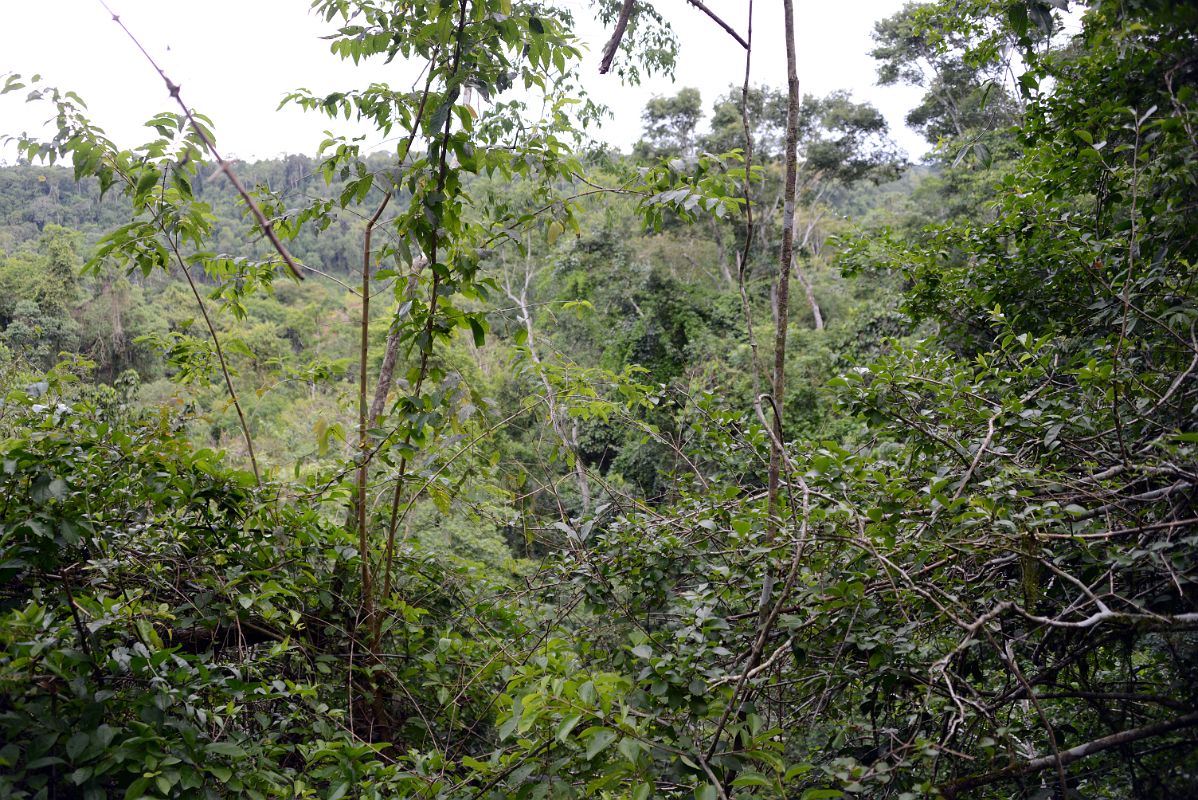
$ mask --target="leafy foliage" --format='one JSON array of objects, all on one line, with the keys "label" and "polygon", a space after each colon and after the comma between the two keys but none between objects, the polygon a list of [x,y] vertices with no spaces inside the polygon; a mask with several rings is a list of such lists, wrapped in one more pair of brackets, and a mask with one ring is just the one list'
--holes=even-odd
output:
[{"label": "leafy foliage", "polygon": [[[840,92],[803,102],[795,270],[807,293],[791,325],[784,398],[761,393],[759,338],[777,316],[763,272],[781,235],[782,97],[765,88],[719,98],[705,134],[695,91],[649,104],[644,147],[631,157],[584,151],[581,134],[600,110],[575,96],[579,48],[564,10],[492,0],[434,3],[317,0],[338,57],[421,60],[424,84],[288,97],[313,113],[369,120],[395,144],[388,154],[330,134],[317,159],[221,166],[206,119],[190,112],[155,116],[151,142],[124,151],[93,127],[77,97],[35,83],[33,100],[53,103],[61,128],[50,141],[21,140],[26,159],[69,163],[86,188],[75,192],[58,170],[24,165],[0,175],[45,179],[11,211],[0,281],[0,796],[169,797],[679,798],[1182,797],[1194,794],[1198,693],[1196,518],[1195,87],[1198,20],[1190,9],[1154,0],[1087,3],[1079,35],[1061,42],[1060,2],[938,2],[912,7],[877,28],[882,77],[929,89],[913,119],[943,145],[925,167],[889,184],[901,164],[877,111]],[[626,44],[645,70],[673,63],[657,12],[645,5]],[[315,283],[275,281],[281,255],[241,232],[256,206]],[[771,405],[784,409],[781,503],[770,504]],[[217,189],[216,170],[249,174],[252,194]],[[518,84],[543,96],[541,118],[507,92]]]}]

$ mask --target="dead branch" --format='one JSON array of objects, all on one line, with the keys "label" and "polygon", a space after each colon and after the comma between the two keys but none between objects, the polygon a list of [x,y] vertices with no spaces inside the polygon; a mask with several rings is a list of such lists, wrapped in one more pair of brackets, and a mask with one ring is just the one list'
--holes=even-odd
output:
[{"label": "dead branch", "polygon": [[[373,425],[377,426],[381,419],[394,379],[394,370],[401,341],[401,331],[397,325],[393,325],[387,340],[369,415]],[[420,274],[427,264],[427,259],[420,257],[413,261],[412,268],[408,278],[404,296],[409,301],[414,300],[417,282]]]}]

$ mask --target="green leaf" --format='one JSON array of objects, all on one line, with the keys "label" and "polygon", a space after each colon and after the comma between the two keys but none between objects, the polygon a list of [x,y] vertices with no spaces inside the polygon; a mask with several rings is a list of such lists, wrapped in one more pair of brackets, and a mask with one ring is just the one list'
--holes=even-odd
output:
[{"label": "green leaf", "polygon": [[149,786],[150,782],[149,778],[142,777],[134,781],[128,786],[124,796],[125,800],[138,800],[144,796],[145,789]]},{"label": "green leaf", "polygon": [[241,758],[246,755],[244,750],[234,743],[225,741],[226,742],[217,742],[209,743],[205,749],[210,754],[227,756],[237,758]]},{"label": "green leaf", "polygon": [[617,747],[621,754],[632,764],[636,764],[639,756],[643,749],[643,744],[635,738],[629,737],[622,738]]},{"label": "green leaf", "polygon": [[67,483],[62,478],[55,478],[48,484],[47,491],[49,496],[56,500],[61,501],[67,495],[68,489]]},{"label": "green leaf", "polygon": [[500,726],[497,732],[500,740],[506,740],[516,729],[519,724],[520,720],[519,716],[513,713]]},{"label": "green leaf", "polygon": [[588,730],[590,734],[586,751],[585,756],[588,761],[592,760],[612,743],[618,736],[617,732],[608,728],[601,727],[597,728],[592,728]]},{"label": "green leaf", "polygon": [[430,118],[428,124],[428,129],[431,135],[441,131],[447,121],[449,112],[452,107],[452,101],[447,100],[439,105]]},{"label": "green leaf", "polygon": [[565,742],[574,728],[578,725],[582,718],[582,714],[575,714],[563,720],[559,725],[555,733],[555,737],[558,741]]},{"label": "green leaf", "polygon": [[136,184],[135,193],[139,197],[145,195],[158,181],[160,175],[157,170],[150,166],[143,170],[139,176]]},{"label": "green leaf", "polygon": [[473,335],[473,340],[476,347],[480,347],[484,345],[485,341],[485,329],[482,323],[472,315],[467,319]]},{"label": "green leaf", "polygon": [[68,757],[73,761],[86,748],[90,740],[88,733],[78,732],[69,737],[65,747]]}]

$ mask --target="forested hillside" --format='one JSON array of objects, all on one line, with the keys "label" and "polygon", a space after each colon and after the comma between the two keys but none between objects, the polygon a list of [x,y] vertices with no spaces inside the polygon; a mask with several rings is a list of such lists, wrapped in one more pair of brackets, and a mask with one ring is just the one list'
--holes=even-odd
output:
[{"label": "forested hillside", "polygon": [[[883,114],[848,91],[803,96],[796,81],[738,66],[713,97],[682,85],[644,107],[642,141],[625,153],[588,138],[604,112],[580,91],[581,53],[569,9],[505,0],[315,0],[335,57],[421,64],[417,85],[365,84],[320,97],[299,89],[284,101],[317,115],[371,122],[385,148],[331,135],[312,154],[251,163],[221,159],[219,128],[162,72],[174,104],[147,123],[145,144],[110,141],[74,93],[20,73],[1,76],[4,104],[37,103],[58,121],[47,137],[14,136],[19,162],[0,171],[0,797],[625,798],[1186,798],[1198,794],[1198,7],[1161,0],[940,0],[912,4],[874,27],[878,82],[925,92],[906,120],[933,148],[917,165],[895,145]],[[674,48],[665,7],[603,2],[595,7],[611,34],[603,64],[626,79],[670,69]],[[786,36],[712,14],[714,36]]]}]

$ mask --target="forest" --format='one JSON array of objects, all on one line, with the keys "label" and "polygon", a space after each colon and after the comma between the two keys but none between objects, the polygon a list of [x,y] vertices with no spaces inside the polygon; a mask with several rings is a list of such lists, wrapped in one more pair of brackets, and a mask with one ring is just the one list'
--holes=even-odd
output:
[{"label": "forest", "polygon": [[[417,64],[416,84],[365,83],[323,96],[297,89],[282,101],[318,117],[369,123],[384,147],[332,133],[309,153],[251,162],[222,157],[219,122],[196,110],[129,19],[113,18],[167,89],[142,143],[111,141],[77,94],[27,71],[0,74],[0,109],[35,103],[54,129],[33,135],[0,128],[17,160],[0,168],[0,798],[339,798],[689,800],[783,799],[1171,800],[1198,797],[1198,4],[1168,0],[924,0],[874,24],[872,57],[880,85],[917,87],[923,98],[905,117],[932,149],[912,164],[880,111],[847,91],[805,94],[795,67],[794,0],[782,0],[785,30],[746,27],[753,5],[686,3],[746,52],[717,96],[685,85],[644,105],[640,142],[625,152],[594,138],[608,111],[581,90],[580,13],[603,21],[602,69],[614,82],[673,72],[680,47],[664,2],[598,0],[585,7],[521,0],[312,0],[334,60]],[[785,41],[786,75],[750,70],[755,38]]]}]

